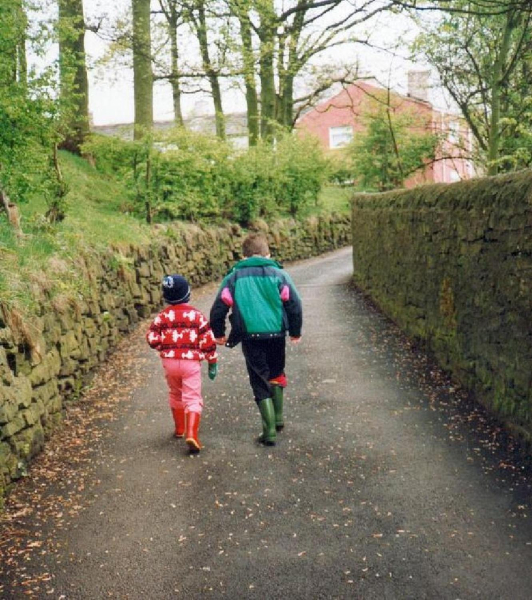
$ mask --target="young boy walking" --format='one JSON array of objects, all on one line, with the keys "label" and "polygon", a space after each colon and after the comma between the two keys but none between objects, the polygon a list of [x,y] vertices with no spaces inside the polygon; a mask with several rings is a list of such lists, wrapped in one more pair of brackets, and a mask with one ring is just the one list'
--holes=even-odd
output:
[{"label": "young boy walking", "polygon": [[209,363],[208,376],[213,381],[217,374],[217,356],[215,340],[207,319],[198,309],[188,303],[191,292],[189,284],[183,276],[171,275],[164,278],[162,284],[163,297],[168,306],[154,319],[147,333],[147,340],[150,346],[158,351],[161,358],[169,390],[169,402],[175,425],[175,437],[180,438],[185,437],[191,453],[198,453],[202,447],[198,437],[198,432],[203,406],[201,390],[201,375],[200,362],[205,359]]},{"label": "young boy walking", "polygon": [[[283,407],[283,391],[287,384],[285,373],[285,339],[287,331],[293,343],[300,342],[302,323],[302,304],[298,293],[290,277],[278,262],[271,259],[267,238],[261,234],[251,234],[244,240],[242,248],[243,260],[236,263],[223,280],[210,313],[210,322],[217,343],[233,347],[241,341],[252,390],[262,418],[263,431],[259,439],[261,443],[271,446],[276,444],[276,432],[284,428]],[[231,334],[226,338],[226,317],[230,310]]]}]

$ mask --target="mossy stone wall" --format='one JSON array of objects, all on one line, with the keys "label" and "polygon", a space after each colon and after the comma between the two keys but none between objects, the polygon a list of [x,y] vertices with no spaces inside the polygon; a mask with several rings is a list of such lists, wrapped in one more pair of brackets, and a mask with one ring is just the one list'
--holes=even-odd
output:
[{"label": "mossy stone wall", "polygon": [[378,305],[409,334],[425,342],[443,367],[453,374],[497,415],[530,439],[532,430],[532,171],[512,175],[461,182],[456,184],[423,186],[413,190],[374,195],[356,195],[352,205],[354,279],[357,285],[375,300]]},{"label": "mossy stone wall", "polygon": [[[186,276],[193,286],[219,280],[240,256],[242,239],[247,233],[234,224],[216,228],[190,226],[154,228],[155,239],[149,247],[112,248],[104,255],[87,255],[78,257],[77,270],[85,285],[79,299],[59,301],[55,298],[38,302],[39,310],[29,324],[0,304],[0,501],[10,483],[22,475],[27,464],[43,447],[46,438],[61,421],[65,401],[77,396],[92,370],[104,360],[119,338],[129,331],[141,319],[147,317],[161,305],[160,283],[164,273],[178,272]],[[312,218],[302,222],[287,219],[273,223],[257,222],[255,228],[268,234],[273,257],[280,260],[293,260],[311,257],[349,244],[351,238],[350,217],[345,215]]]}]

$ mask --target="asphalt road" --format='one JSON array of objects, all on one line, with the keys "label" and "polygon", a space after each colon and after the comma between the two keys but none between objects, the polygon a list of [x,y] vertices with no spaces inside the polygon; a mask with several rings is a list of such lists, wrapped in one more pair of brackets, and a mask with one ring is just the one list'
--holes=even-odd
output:
[{"label": "asphalt road", "polygon": [[[451,383],[351,286],[351,253],[348,249],[289,267],[304,300],[304,340],[287,352],[286,426],[273,449],[256,445],[261,422],[250,393],[240,349],[222,349],[219,377],[213,384],[204,373],[205,410],[199,437],[206,446],[199,456],[188,456],[185,443],[174,439],[164,380],[157,356],[143,343],[144,325],[125,342],[96,379],[85,400],[71,411],[65,428],[12,494],[2,523],[0,596],[7,598],[109,599],[154,600],[174,598],[291,599],[345,598],[365,599],[529,600],[532,596],[532,555],[531,472],[514,445],[461,390]],[[214,295],[213,285],[196,292],[191,301],[207,312]]]}]

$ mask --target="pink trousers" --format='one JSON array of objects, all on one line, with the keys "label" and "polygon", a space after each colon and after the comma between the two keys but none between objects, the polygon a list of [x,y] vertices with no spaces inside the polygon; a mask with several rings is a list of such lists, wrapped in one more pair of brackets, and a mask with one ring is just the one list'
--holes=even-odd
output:
[{"label": "pink trousers", "polygon": [[172,359],[164,358],[162,362],[169,390],[169,404],[172,409],[180,408],[184,408],[185,413],[192,412],[202,413],[203,405],[203,401],[201,393],[201,363],[195,360],[177,359]]}]

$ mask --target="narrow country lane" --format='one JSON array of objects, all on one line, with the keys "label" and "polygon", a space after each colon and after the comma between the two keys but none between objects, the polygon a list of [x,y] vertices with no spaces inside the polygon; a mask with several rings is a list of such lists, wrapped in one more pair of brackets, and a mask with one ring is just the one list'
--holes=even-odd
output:
[{"label": "narrow country lane", "polygon": [[[531,471],[480,409],[459,403],[466,398],[350,285],[352,268],[350,248],[288,268],[302,294],[305,314],[303,342],[287,352],[286,426],[274,448],[259,447],[254,440],[260,429],[258,412],[252,400],[240,349],[222,349],[219,378],[211,383],[204,368],[205,411],[200,436],[205,448],[199,456],[188,456],[184,442],[174,439],[159,358],[144,344],[144,326],[135,331],[97,377],[85,401],[73,409],[65,427],[12,494],[2,521],[0,598],[104,599],[159,600],[174,598],[288,599],[368,599],[529,600],[532,594],[532,554]],[[210,286],[194,293],[191,302],[208,312],[216,287]]]}]

